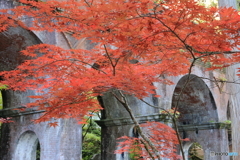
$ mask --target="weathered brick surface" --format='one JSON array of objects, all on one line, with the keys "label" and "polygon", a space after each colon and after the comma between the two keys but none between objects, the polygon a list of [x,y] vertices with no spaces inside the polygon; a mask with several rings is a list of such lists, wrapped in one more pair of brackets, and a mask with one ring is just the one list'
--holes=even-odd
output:
[{"label": "weathered brick surface", "polygon": [[[196,142],[201,144],[205,152],[205,160],[217,160],[219,159],[226,160],[230,157],[210,157],[210,151],[221,152],[228,152],[229,148],[229,144],[226,129],[212,129],[209,121],[216,122],[226,121],[226,110],[229,98],[229,95],[223,92],[220,92],[214,83],[205,79],[203,80],[196,77],[195,75],[211,79],[214,77],[224,77],[224,73],[219,71],[211,72],[204,72],[204,66],[199,64],[194,67],[194,70],[191,76],[191,80],[188,86],[185,90],[179,104],[181,115],[179,119],[181,125],[188,127],[190,125],[190,129],[185,130],[183,138],[191,138],[191,143]],[[102,153],[102,160],[110,159],[123,160],[128,160],[128,155],[115,155],[113,154],[116,147],[116,139],[124,135],[131,136],[133,125],[128,125],[124,122],[129,116],[123,107],[114,99],[107,95],[105,95],[102,99],[105,112],[103,121],[100,124],[104,126],[102,129],[102,144],[103,148]],[[150,97],[145,99],[147,102],[165,109],[172,109],[176,104],[177,95],[179,95],[180,90],[186,80],[186,76],[180,76],[178,77],[168,77],[176,84],[174,85],[154,84],[157,88],[156,92],[162,97],[155,99]],[[132,97],[128,97],[129,104],[134,112],[135,116],[143,116],[159,114],[159,111]],[[111,126],[109,121],[110,119],[112,124],[119,124],[118,120],[127,125],[115,126]],[[207,124],[209,124],[208,128],[201,127]],[[226,85],[222,90],[226,91]],[[109,126],[105,126],[104,124],[109,125]]]},{"label": "weathered brick surface", "polygon": [[[40,142],[41,154],[41,160],[79,160],[81,156],[81,139],[82,133],[81,126],[75,121],[71,119],[65,120],[62,119],[58,120],[60,126],[54,127],[56,128],[51,127],[46,123],[34,124],[32,120],[37,118],[43,113],[35,112],[34,110],[21,113],[18,111],[11,111],[9,110],[4,112],[0,112],[1,116],[4,114],[8,114],[9,116],[13,116],[14,123],[6,124],[2,125],[1,129],[0,160],[33,160],[36,152],[37,142]],[[19,27],[15,28],[11,28],[7,31],[0,34],[0,70],[12,70],[26,59],[26,57],[22,56],[19,51],[31,45],[42,43],[61,45],[57,39],[60,38],[59,34],[46,32],[33,32],[25,30]],[[27,96],[34,94],[34,91],[21,92],[7,91],[3,91],[3,95],[4,109],[17,108],[31,101]],[[0,8],[9,8],[13,7],[12,1],[4,0],[0,0]],[[66,45],[65,48],[70,47]],[[31,155],[33,151],[34,155]]]}]

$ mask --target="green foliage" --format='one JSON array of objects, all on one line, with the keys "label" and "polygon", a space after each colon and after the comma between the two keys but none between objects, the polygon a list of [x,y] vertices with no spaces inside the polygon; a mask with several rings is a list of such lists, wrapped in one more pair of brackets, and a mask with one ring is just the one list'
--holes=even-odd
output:
[{"label": "green foliage", "polygon": [[38,142],[37,146],[36,155],[36,160],[40,160],[40,155],[41,151],[40,147],[40,143]]},{"label": "green foliage", "polygon": [[218,5],[218,1],[216,0],[199,0],[199,4],[206,7],[217,7]]},{"label": "green foliage", "polygon": [[215,123],[215,121],[214,120],[210,120],[209,123]]},{"label": "green foliage", "polygon": [[[143,150],[139,147],[136,147],[132,149],[131,148],[130,152],[133,152],[129,154],[130,160],[136,160],[140,159],[141,155],[140,155],[133,151],[134,150],[139,150],[137,151]],[[138,143],[140,142],[135,142],[135,145],[137,145],[137,143],[140,144]]]},{"label": "green foliage", "polygon": [[3,102],[1,90],[7,89],[8,87],[8,86],[0,83],[0,109],[3,109]]},{"label": "green foliage", "polygon": [[202,150],[202,146],[198,143],[196,142],[194,143],[193,143],[189,150],[189,155],[191,160],[203,160],[204,159],[203,155],[200,155],[199,151]]},{"label": "green foliage", "polygon": [[230,129],[231,127],[231,122],[232,124],[231,120],[228,120],[224,121],[219,123],[221,123],[220,126],[221,129],[225,129],[223,128]]},{"label": "green foliage", "polygon": [[3,103],[1,90],[0,92],[0,109],[3,109]]},{"label": "green foliage", "polygon": [[237,4],[238,11],[240,11],[240,0],[236,0]]},{"label": "green foliage", "polygon": [[96,154],[100,153],[101,145],[101,131],[100,127],[96,124],[92,118],[91,116],[88,120],[88,124],[83,125],[83,147],[82,154],[83,160],[89,160]]},{"label": "green foliage", "polygon": [[179,110],[178,112],[177,110],[176,113],[175,113],[175,109],[174,108],[172,109],[166,110],[162,110],[161,109],[160,114],[163,114],[173,116],[175,114],[175,118],[179,118],[180,114]]},{"label": "green foliage", "polygon": [[8,86],[0,83],[0,90],[3,90],[8,88]]},{"label": "green foliage", "polygon": [[225,120],[227,121],[223,121],[222,123],[229,124],[231,124],[231,120]]}]

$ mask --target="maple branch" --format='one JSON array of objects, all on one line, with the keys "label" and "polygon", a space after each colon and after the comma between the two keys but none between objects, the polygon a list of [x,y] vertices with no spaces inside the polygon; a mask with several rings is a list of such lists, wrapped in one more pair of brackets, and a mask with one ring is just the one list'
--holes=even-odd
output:
[{"label": "maple branch", "polygon": [[240,83],[239,83],[235,81],[229,81],[225,80],[227,81],[223,80],[217,80],[215,77],[215,80],[213,80],[209,78],[197,76],[197,77],[202,79],[206,79],[212,82],[222,82],[227,83],[240,84]]},{"label": "maple branch", "polygon": [[154,14],[155,16],[154,17],[148,16],[151,18],[153,18],[157,20],[165,27],[180,41],[190,53],[195,61],[195,59],[196,59],[192,51],[192,47],[191,47],[187,44],[185,43],[186,39],[185,40],[181,39],[179,35],[172,29],[161,20],[160,19],[156,17],[156,14]]},{"label": "maple branch", "polygon": [[112,67],[113,67],[113,76],[115,76],[116,72],[115,67],[116,69],[116,65],[114,65],[112,59],[109,54],[105,44],[103,45],[108,58],[110,62]]},{"label": "maple branch", "polygon": [[[82,137],[82,141],[83,143],[84,139],[86,136],[88,132],[93,125],[92,120],[93,122],[92,116],[89,116],[87,120],[86,119],[86,123],[87,121],[91,121],[89,122],[89,126],[86,131],[86,132]],[[84,128],[86,124],[83,124],[82,127],[82,131],[83,129]],[[91,114],[92,115],[96,110],[94,111],[92,111]]]},{"label": "maple branch", "polygon": [[92,0],[91,3],[92,6],[94,0]]},{"label": "maple branch", "polygon": [[181,152],[183,156],[182,155],[183,159],[184,160],[185,160],[183,148],[182,142],[179,131],[177,127],[178,127],[177,124],[176,120],[175,113],[173,115],[167,110],[163,108],[158,107],[150,104],[142,99],[140,99],[141,101],[152,107],[161,109],[165,111],[166,113],[167,111],[168,116],[170,116],[174,125],[175,130],[179,144]]},{"label": "maple branch", "polygon": [[[142,144],[143,142],[144,146],[144,147],[148,153],[151,153],[149,148],[145,141],[141,139],[140,140]],[[152,159],[154,160],[154,156],[151,154],[149,154]]]},{"label": "maple branch", "polygon": [[72,65],[74,61],[80,62],[89,66],[92,67],[92,68],[97,70],[105,74],[107,74],[107,73],[95,66],[86,62],[82,61],[78,59],[70,58],[71,59],[66,59],[56,60],[50,63],[44,65],[38,68],[38,70],[42,68],[46,68],[45,67],[53,64],[60,61],[71,61],[72,62],[71,65]]},{"label": "maple branch", "polygon": [[[90,65],[90,64],[76,59],[74,59],[74,61],[78,61],[82,63],[86,64],[99,71],[103,72],[105,74],[107,73],[103,71],[99,68],[94,65]],[[65,36],[64,37],[68,44],[70,48],[70,49],[74,49],[73,48],[70,42],[67,38],[65,33],[63,32],[61,33]]]},{"label": "maple branch", "polygon": [[187,35],[184,39],[183,41],[185,42],[189,36],[197,32],[192,32],[188,34]]},{"label": "maple branch", "polygon": [[[179,133],[178,127],[177,126],[175,117],[177,110],[179,106],[180,99],[183,94],[183,92],[186,88],[191,79],[190,80],[190,76],[192,71],[193,66],[196,61],[198,59],[194,58],[189,68],[189,71],[187,75],[187,79],[182,88],[181,89],[181,90],[177,98],[176,104],[174,108],[173,121],[176,132],[177,133]],[[183,149],[182,140],[181,142],[179,134],[177,134],[179,142],[180,142],[180,149],[183,156],[183,160],[185,160],[185,158]]]},{"label": "maple branch", "polygon": [[[136,127],[136,128],[138,131],[140,135],[144,140],[145,141],[148,143],[146,144],[144,142],[144,146],[148,146],[146,145],[148,144],[153,150],[158,159],[159,160],[161,160],[161,158],[159,154],[158,155],[158,150],[156,148],[152,143],[148,137],[144,134],[141,128],[139,123],[137,121],[132,111],[127,102],[127,100],[123,93],[121,91],[117,91],[120,93],[121,97],[121,99],[113,92],[111,92],[114,97],[118,100],[127,111],[128,112]],[[147,151],[148,153],[152,158],[154,160],[152,153],[148,150]]]},{"label": "maple branch", "polygon": [[[84,139],[86,136],[89,130],[92,126],[92,117],[90,116],[87,120],[87,121],[90,120],[89,125],[89,126],[86,131],[86,132],[82,137],[82,141],[83,143]],[[85,124],[82,126],[82,130],[84,128]]]},{"label": "maple branch", "polygon": [[[89,6],[87,7],[91,7],[91,5],[86,1],[88,0],[84,0],[84,2]],[[94,0],[92,0],[91,4],[93,1]]]},{"label": "maple branch", "polygon": [[173,118],[173,115],[167,110],[163,108],[152,105],[151,104],[147,102],[142,99],[140,99],[140,100],[151,107],[155,108],[160,109],[166,112],[168,115],[169,116],[172,118]]},{"label": "maple branch", "polygon": [[73,47],[67,37],[65,33],[63,31],[62,33],[63,35],[65,40],[67,41],[67,45],[68,44],[70,49],[73,49]]},{"label": "maple branch", "polygon": [[202,52],[197,50],[192,47],[191,47],[194,52],[202,54],[206,54],[198,57],[196,58],[199,59],[207,56],[219,54],[231,54],[240,53],[240,51],[227,51],[219,52],[221,51],[211,52],[206,52],[208,51]]}]

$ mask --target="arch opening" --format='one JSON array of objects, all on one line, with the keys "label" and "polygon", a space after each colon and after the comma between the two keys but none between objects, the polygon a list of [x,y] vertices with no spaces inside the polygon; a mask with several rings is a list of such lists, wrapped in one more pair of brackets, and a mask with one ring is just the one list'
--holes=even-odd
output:
[{"label": "arch opening", "polygon": [[[186,159],[194,160],[209,159],[209,155],[204,155],[204,153],[211,149],[218,149],[218,145],[211,146],[216,143],[217,135],[219,135],[218,130],[211,129],[210,125],[209,127],[210,122],[218,122],[218,118],[217,109],[213,96],[210,90],[203,80],[192,74],[190,76],[186,75],[181,78],[177,84],[175,88],[172,100],[172,108],[175,108],[177,106],[178,110],[180,113],[178,120],[180,127],[182,130],[181,132],[182,138],[189,138],[190,140],[189,142],[185,142],[184,147],[184,155]],[[211,130],[208,130],[205,128],[206,126]],[[183,90],[183,86],[187,86],[184,88]]]},{"label": "arch opening", "polygon": [[[226,114],[227,118],[226,122],[231,124],[232,122],[231,113],[232,115],[231,111],[232,113],[231,107],[232,107],[230,102],[228,101],[227,107],[227,111]],[[228,129],[228,136],[229,148],[229,152],[232,152],[232,130],[230,129]]]},{"label": "arch opening", "polygon": [[204,160],[204,152],[203,148],[199,143],[195,142],[189,147],[188,156],[189,154],[189,160]]},{"label": "arch opening", "polygon": [[2,91],[0,89],[0,109],[3,109],[3,104]]},{"label": "arch opening", "polygon": [[[172,108],[174,108],[177,106],[179,113],[180,111],[179,123],[183,125],[194,124],[199,124],[208,123],[212,121],[217,122],[218,120],[217,110],[216,105],[211,92],[203,80],[194,75],[190,75],[189,80],[188,82],[188,76],[186,75],[180,79],[175,88],[172,100]],[[188,83],[184,89],[183,88],[183,87],[187,81]]]},{"label": "arch opening", "polygon": [[36,160],[40,160],[41,150],[40,144],[38,140],[36,152]]},{"label": "arch opening", "polygon": [[[7,86],[3,84],[0,83],[0,110],[5,108],[6,103],[5,105],[6,101],[6,90],[4,89],[7,89]],[[1,79],[0,77],[0,81],[1,83]]]},{"label": "arch opening", "polygon": [[184,155],[186,160],[204,160],[204,151],[202,146],[197,142],[192,142],[188,141],[190,142],[185,142],[184,147],[183,145]]},{"label": "arch opening", "polygon": [[27,131],[21,135],[17,143],[16,151],[14,157],[14,159],[23,160],[40,160],[40,143],[35,133],[31,131]]}]

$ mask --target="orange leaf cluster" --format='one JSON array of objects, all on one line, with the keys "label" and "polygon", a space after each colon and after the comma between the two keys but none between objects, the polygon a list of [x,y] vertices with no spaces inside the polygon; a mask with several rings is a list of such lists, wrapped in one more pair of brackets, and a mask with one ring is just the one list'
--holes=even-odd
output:
[{"label": "orange leaf cluster", "polygon": [[15,121],[12,121],[10,117],[6,117],[8,118],[0,118],[0,124],[3,123],[10,123]]},{"label": "orange leaf cluster", "polygon": [[[157,149],[160,153],[161,157],[169,158],[175,160],[181,158],[176,153],[176,148],[179,143],[178,142],[175,131],[170,127],[162,123],[158,122],[148,122],[146,123],[141,125],[141,127],[143,127],[152,143]],[[124,136],[119,138],[120,142],[118,142],[118,147],[119,149],[114,152],[120,154],[123,152],[127,152],[130,154],[138,156],[134,158],[136,158],[144,160],[144,159],[151,158],[145,148],[147,147],[141,142],[145,141],[141,138],[137,138],[133,137]],[[153,149],[152,151],[151,147],[147,146],[152,154],[153,155],[155,155]]]},{"label": "orange leaf cluster", "polygon": [[[8,85],[10,89],[24,91],[28,89],[39,91],[39,95],[33,103],[28,104],[28,107],[37,107],[48,112],[37,122],[46,121],[52,118],[76,118],[80,120],[89,112],[101,109],[97,101],[96,97],[112,89],[117,89],[137,97],[142,98],[154,93],[153,82],[172,84],[169,80],[163,77],[176,76],[188,73],[192,60],[200,59],[204,62],[210,62],[213,66],[209,69],[221,68],[240,61],[239,51],[232,52],[232,50],[237,49],[240,44],[239,32],[240,18],[238,12],[231,8],[206,8],[197,4],[194,0],[171,0],[159,1],[149,0],[129,1],[117,0],[112,1],[106,0],[87,1],[68,0],[58,1],[50,0],[46,2],[25,0],[19,0],[20,5],[12,9],[6,10],[0,10],[0,31],[4,31],[10,26],[14,26],[12,20],[24,27],[32,30],[66,32],[71,33],[73,37],[80,39],[87,38],[96,46],[91,50],[78,49],[64,49],[52,45],[42,44],[28,47],[21,53],[30,58],[12,71],[1,72],[0,74],[4,79],[2,83]],[[24,21],[28,18],[32,20],[32,26],[24,26]]]}]

